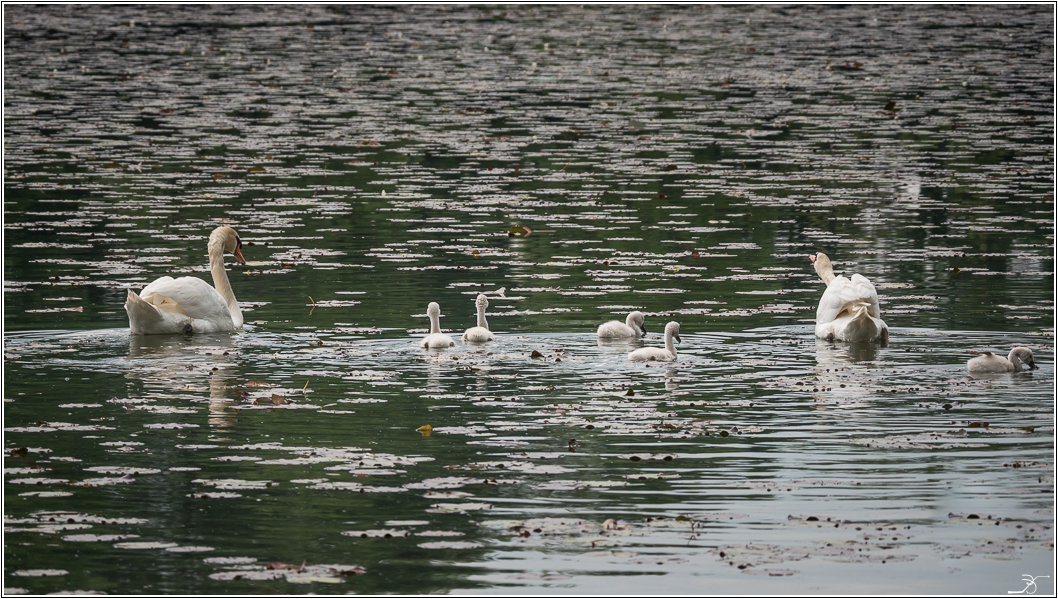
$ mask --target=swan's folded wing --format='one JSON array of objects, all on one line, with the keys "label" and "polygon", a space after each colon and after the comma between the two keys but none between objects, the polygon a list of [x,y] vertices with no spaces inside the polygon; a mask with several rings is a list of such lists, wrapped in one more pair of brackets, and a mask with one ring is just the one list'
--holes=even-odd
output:
[{"label": "swan's folded wing", "polygon": [[851,278],[851,282],[856,286],[858,294],[868,301],[870,305],[869,314],[876,318],[880,318],[880,306],[877,291],[871,282],[865,277],[855,273]]},{"label": "swan's folded wing", "polygon": [[167,296],[166,292],[169,286],[173,284],[175,280],[171,277],[167,276],[162,276],[155,280],[149,284],[138,293],[140,297],[154,293],[160,293]]},{"label": "swan's folded wing", "polygon": [[206,320],[231,319],[231,315],[227,304],[218,292],[213,287],[203,280],[196,277],[183,277],[176,279],[169,277],[161,277],[147,286],[140,295],[143,300],[153,303],[161,303],[161,301],[155,302],[151,297],[162,296],[176,303],[183,312],[193,318]]},{"label": "swan's folded wing", "polygon": [[877,292],[867,279],[859,275],[854,275],[851,280],[842,276],[836,277],[828,287],[821,298],[817,311],[817,324],[832,322],[845,310],[865,303],[871,306],[869,312],[872,316],[879,317]]}]

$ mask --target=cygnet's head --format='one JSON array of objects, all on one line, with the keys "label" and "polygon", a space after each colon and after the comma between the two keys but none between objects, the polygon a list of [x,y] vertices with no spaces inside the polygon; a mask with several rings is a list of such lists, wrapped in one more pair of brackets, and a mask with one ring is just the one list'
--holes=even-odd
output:
[{"label": "cygnet's head", "polygon": [[439,304],[435,302],[431,302],[428,306],[427,315],[430,317],[440,317],[440,311]]},{"label": "cygnet's head", "polygon": [[475,303],[478,310],[483,310],[487,308],[489,304],[487,297],[483,294],[479,294],[476,299]]},{"label": "cygnet's head", "polygon": [[1029,348],[1023,347],[1014,347],[1011,351],[1008,357],[1009,361],[1014,362],[1016,357],[1023,364],[1027,365],[1030,369],[1034,370],[1040,368],[1034,364],[1033,352]]},{"label": "cygnet's head", "polygon": [[645,315],[639,311],[632,311],[626,319],[626,325],[639,331],[641,336],[645,336],[647,332],[645,328]]},{"label": "cygnet's head", "polygon": [[820,252],[809,257],[814,264],[814,270],[821,276],[827,270],[833,270],[832,264],[829,258],[826,254]]},{"label": "cygnet's head", "polygon": [[665,333],[667,336],[671,334],[672,338],[678,343],[681,343],[681,339],[679,334],[680,330],[680,324],[674,321],[670,321],[665,328]]}]

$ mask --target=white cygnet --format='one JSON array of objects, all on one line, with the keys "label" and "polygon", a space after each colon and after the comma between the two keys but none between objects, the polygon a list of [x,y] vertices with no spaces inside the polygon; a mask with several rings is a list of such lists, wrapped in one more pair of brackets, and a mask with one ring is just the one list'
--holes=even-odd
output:
[{"label": "white cygnet", "polygon": [[424,349],[441,349],[451,347],[455,345],[453,339],[449,336],[440,332],[439,320],[440,314],[439,304],[435,302],[431,302],[428,307],[427,314],[430,319],[430,333],[422,340],[421,345]]},{"label": "white cygnet", "polygon": [[493,341],[495,338],[492,332],[489,330],[485,315],[485,311],[489,304],[487,297],[483,294],[479,294],[475,302],[477,310],[477,326],[469,328],[463,333],[462,337],[463,343],[483,343]]},{"label": "white cygnet", "polygon": [[677,360],[676,350],[673,343],[674,338],[677,343],[681,341],[679,333],[680,327],[678,323],[673,321],[668,323],[665,328],[665,348],[645,347],[632,352],[628,356],[630,361],[664,361],[669,362]]},{"label": "white cygnet", "polygon": [[973,352],[981,355],[968,361],[967,366],[969,373],[990,373],[1019,372],[1023,370],[1023,366],[1027,366],[1033,370],[1038,369],[1034,362],[1033,353],[1028,347],[1015,347],[1010,352],[1007,358],[1000,357],[989,351]]},{"label": "white cygnet", "polygon": [[597,333],[600,338],[625,338],[629,337],[636,338],[646,335],[645,324],[645,315],[639,311],[631,311],[627,317],[624,324],[616,320],[607,322],[599,326]]}]

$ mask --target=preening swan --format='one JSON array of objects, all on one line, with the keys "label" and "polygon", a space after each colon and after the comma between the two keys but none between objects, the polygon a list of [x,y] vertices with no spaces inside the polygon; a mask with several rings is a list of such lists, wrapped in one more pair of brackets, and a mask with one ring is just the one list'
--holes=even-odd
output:
[{"label": "preening swan", "polygon": [[855,274],[850,278],[834,275],[830,259],[823,252],[810,257],[814,265],[815,270],[826,284],[827,288],[820,300],[817,312],[815,333],[817,337],[829,340],[854,341],[888,341],[888,326],[881,320],[877,292],[869,280],[861,275]]},{"label": "preening swan", "polygon": [[131,334],[173,334],[208,333],[240,329],[243,325],[243,317],[230,285],[224,266],[223,252],[231,252],[239,264],[246,264],[241,251],[241,240],[234,229],[223,226],[215,229],[211,234],[207,245],[211,272],[215,288],[198,277],[182,277],[175,279],[166,275],[157,279],[144,288],[139,295],[129,289],[125,306],[130,322]]},{"label": "preening swan", "polygon": [[1019,372],[1023,370],[1023,366],[1027,366],[1032,370],[1038,369],[1034,362],[1033,353],[1028,347],[1014,347],[1006,359],[989,351],[973,352],[981,355],[968,361],[967,366],[969,373],[990,373]]},{"label": "preening swan", "polygon": [[479,294],[475,302],[477,310],[477,326],[469,328],[463,333],[462,338],[463,342],[480,343],[489,342],[494,340],[494,336],[489,329],[485,316],[485,311],[489,304],[487,297],[483,294]]},{"label": "preening swan", "polygon": [[422,340],[421,345],[424,349],[438,349],[451,347],[455,345],[453,339],[449,336],[440,332],[439,320],[440,314],[439,304],[435,302],[431,302],[428,307],[427,313],[430,319],[430,333]]},{"label": "preening swan", "polygon": [[639,311],[631,311],[627,317],[624,324],[616,320],[607,322],[599,326],[597,333],[599,337],[606,338],[622,338],[631,337],[636,338],[647,335],[644,324],[645,320],[645,315]]},{"label": "preening swan", "polygon": [[665,328],[665,348],[645,347],[634,351],[629,354],[629,360],[634,361],[675,361],[677,357],[676,351],[672,340],[681,341],[679,333],[680,327],[678,323],[673,321],[668,323]]}]

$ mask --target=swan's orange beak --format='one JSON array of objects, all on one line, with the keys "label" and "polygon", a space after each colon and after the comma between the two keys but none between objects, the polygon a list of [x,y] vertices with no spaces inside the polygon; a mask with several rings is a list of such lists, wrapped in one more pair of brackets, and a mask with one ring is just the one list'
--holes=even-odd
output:
[{"label": "swan's orange beak", "polygon": [[816,260],[816,255],[812,254],[814,255],[810,255],[810,260],[813,264]]},{"label": "swan's orange beak", "polygon": [[246,261],[243,256],[241,252],[241,246],[236,246],[233,252],[232,252],[235,258],[240,265],[245,265]]}]

